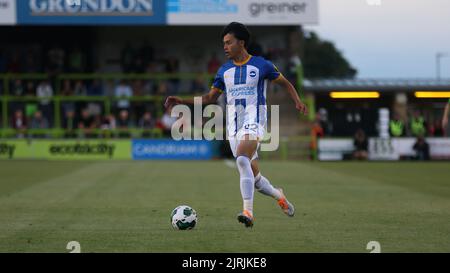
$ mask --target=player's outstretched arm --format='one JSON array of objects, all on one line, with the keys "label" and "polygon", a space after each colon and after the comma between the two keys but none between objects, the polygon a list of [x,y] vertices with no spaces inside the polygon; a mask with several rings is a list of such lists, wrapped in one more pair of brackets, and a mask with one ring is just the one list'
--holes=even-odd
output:
[{"label": "player's outstretched arm", "polygon": [[298,111],[300,111],[301,114],[306,115],[307,115],[308,111],[306,106],[301,100],[294,86],[282,75],[281,74],[278,78],[273,81],[274,82],[279,85],[283,88],[287,90],[291,96],[291,97],[295,103],[295,106]]},{"label": "player's outstretched arm", "polygon": [[446,105],[442,119],[442,128],[445,129],[447,128],[448,124],[448,120],[450,109],[450,99],[449,101]]},{"label": "player's outstretched arm", "polygon": [[[194,104],[194,98],[184,99],[174,96],[168,96],[166,100],[164,106],[167,108],[179,104],[190,104],[190,105]],[[215,103],[221,94],[222,92],[218,88],[212,87],[209,93],[202,96],[202,104],[206,104]]]}]

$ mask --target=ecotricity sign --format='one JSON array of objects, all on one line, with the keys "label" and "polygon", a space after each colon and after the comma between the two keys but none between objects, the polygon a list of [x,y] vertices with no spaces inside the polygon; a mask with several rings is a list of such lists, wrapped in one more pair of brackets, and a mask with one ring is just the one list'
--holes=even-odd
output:
[{"label": "ecotricity sign", "polygon": [[233,21],[239,21],[246,24],[255,25],[287,25],[318,24],[318,0],[168,0],[167,5],[167,19],[169,25],[223,25]]},{"label": "ecotricity sign", "polygon": [[159,0],[22,0],[17,2],[18,24],[40,24],[63,25],[67,24],[82,25],[84,24],[89,25],[108,24],[106,25],[166,24],[166,5],[165,1]]},{"label": "ecotricity sign", "polygon": [[0,0],[0,25],[12,25],[16,24],[16,1],[14,0]]}]

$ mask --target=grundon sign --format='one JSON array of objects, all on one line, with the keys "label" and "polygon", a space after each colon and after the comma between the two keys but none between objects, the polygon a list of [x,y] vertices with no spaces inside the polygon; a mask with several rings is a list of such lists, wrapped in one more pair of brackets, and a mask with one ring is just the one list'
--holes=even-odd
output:
[{"label": "grundon sign", "polygon": [[77,25],[108,24],[106,25],[149,24],[166,24],[166,5],[165,1],[157,0],[23,0],[17,2],[18,20],[18,24],[68,25],[72,24]]}]

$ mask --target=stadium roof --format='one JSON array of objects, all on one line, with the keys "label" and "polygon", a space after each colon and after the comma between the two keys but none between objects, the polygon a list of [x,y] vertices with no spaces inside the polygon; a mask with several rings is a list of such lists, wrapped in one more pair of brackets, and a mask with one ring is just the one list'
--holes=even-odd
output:
[{"label": "stadium roof", "polygon": [[342,90],[354,91],[358,90],[363,91],[372,90],[370,91],[391,92],[402,91],[406,92],[423,91],[450,91],[450,79],[439,79],[441,80],[433,79],[318,79],[314,80],[304,79],[304,87],[306,91],[316,92],[325,91],[344,91]]}]

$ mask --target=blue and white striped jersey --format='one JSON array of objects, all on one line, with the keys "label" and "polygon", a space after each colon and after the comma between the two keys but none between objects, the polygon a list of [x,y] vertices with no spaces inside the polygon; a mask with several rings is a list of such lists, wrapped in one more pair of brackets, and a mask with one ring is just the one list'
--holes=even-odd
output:
[{"label": "blue and white striped jersey", "polygon": [[261,57],[254,56],[250,56],[247,60],[241,63],[235,63],[231,60],[224,64],[218,71],[212,86],[225,92],[227,107],[227,133],[229,137],[233,137],[243,128],[265,128],[267,121],[266,93],[268,82],[277,79],[281,75],[277,68],[269,61]]}]

